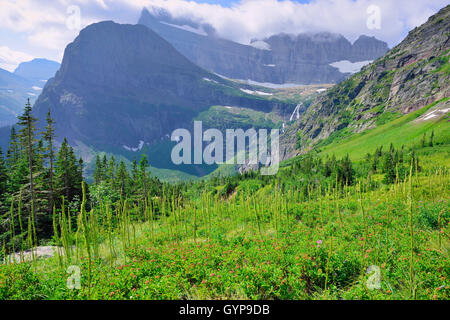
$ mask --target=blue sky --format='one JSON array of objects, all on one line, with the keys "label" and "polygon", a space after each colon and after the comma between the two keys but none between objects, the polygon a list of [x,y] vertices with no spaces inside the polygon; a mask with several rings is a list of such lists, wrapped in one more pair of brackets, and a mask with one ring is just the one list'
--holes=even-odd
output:
[{"label": "blue sky", "polygon": [[[191,18],[196,21],[212,25],[222,37],[246,44],[255,38],[262,39],[271,35],[283,32],[292,34],[327,31],[341,34],[353,41],[362,34],[376,37],[387,42],[392,47],[401,41],[411,29],[425,22],[429,17],[448,4],[448,0],[282,0],[115,0],[0,0],[0,68],[12,70],[21,62],[40,57],[61,61],[65,47],[76,37],[81,29],[92,23],[110,19],[120,23],[136,24],[143,8],[159,7],[167,10],[175,17]],[[369,27],[368,19],[373,18],[373,6],[378,10],[379,27]]]}]

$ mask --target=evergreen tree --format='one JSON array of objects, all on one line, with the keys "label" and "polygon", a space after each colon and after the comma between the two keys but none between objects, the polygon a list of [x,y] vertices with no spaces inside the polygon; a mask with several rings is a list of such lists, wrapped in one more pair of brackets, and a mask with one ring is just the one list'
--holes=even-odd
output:
[{"label": "evergreen tree", "polygon": [[101,160],[99,154],[97,154],[96,159],[95,167],[93,175],[94,183],[95,185],[99,185],[102,181],[103,177],[103,169]]},{"label": "evergreen tree", "polygon": [[9,146],[7,152],[6,160],[6,164],[9,170],[14,170],[15,166],[17,163],[19,159],[20,155],[20,147],[17,134],[14,126],[12,126],[10,135]]},{"label": "evergreen tree", "polygon": [[33,216],[36,228],[38,228],[38,222],[37,218],[35,200],[33,160],[34,155],[35,151],[35,145],[36,141],[35,136],[36,125],[37,119],[31,115],[32,110],[29,98],[23,114],[23,115],[18,117],[19,121],[18,123],[22,128],[20,131],[20,135],[22,147],[28,163],[29,184],[30,200],[31,205],[30,208],[30,212]]},{"label": "evergreen tree", "polygon": [[426,141],[426,133],[424,133],[421,140],[421,146],[424,147],[425,147]]},{"label": "evergreen tree", "polygon": [[387,184],[390,184],[395,182],[396,177],[394,161],[392,151],[392,147],[390,152],[386,152],[383,159],[383,173],[385,173],[385,176],[383,182]]},{"label": "evergreen tree", "polygon": [[117,174],[117,179],[119,183],[119,188],[120,196],[123,198],[127,197],[127,185],[129,178],[130,178],[124,162],[122,161],[121,160]]},{"label": "evergreen tree", "polygon": [[432,133],[431,133],[429,146],[432,147],[433,147],[434,143],[433,144],[434,136],[434,130],[432,130]]},{"label": "evergreen tree", "polygon": [[50,109],[47,114],[47,119],[46,117],[47,125],[45,130],[42,134],[43,138],[46,143],[45,152],[44,158],[48,160],[48,168],[46,176],[48,180],[48,211],[50,215],[53,209],[54,203],[54,188],[53,184],[54,166],[55,155],[54,144],[54,140],[55,136],[54,131],[54,122],[51,116]]},{"label": "evergreen tree", "polygon": [[80,161],[76,159],[73,149],[68,144],[67,140],[65,138],[56,157],[55,170],[55,184],[60,196],[64,196],[67,201],[71,201],[76,195],[80,196],[81,192],[82,170],[80,167]]},{"label": "evergreen tree", "polygon": [[7,170],[5,162],[3,155],[2,149],[0,147],[0,201],[2,201],[5,197],[6,199],[7,185],[8,179]]},{"label": "evergreen tree", "polygon": [[147,172],[147,167],[149,167],[149,163],[146,155],[142,153],[141,159],[139,163],[139,180],[142,193],[144,199],[148,194],[148,193],[150,185],[150,175],[148,171]]}]

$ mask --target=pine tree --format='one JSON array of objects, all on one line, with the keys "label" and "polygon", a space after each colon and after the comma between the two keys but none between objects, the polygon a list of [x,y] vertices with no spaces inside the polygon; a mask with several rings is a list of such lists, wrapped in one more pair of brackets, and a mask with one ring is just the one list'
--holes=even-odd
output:
[{"label": "pine tree", "polygon": [[132,163],[131,174],[131,176],[129,182],[129,187],[131,197],[136,195],[138,191],[139,173],[136,159],[134,159]]},{"label": "pine tree", "polygon": [[6,198],[7,189],[7,185],[8,179],[7,170],[5,162],[3,155],[2,149],[0,147],[0,201],[1,201],[5,198]]},{"label": "pine tree", "polygon": [[19,121],[18,125],[22,126],[20,133],[21,142],[24,153],[28,162],[29,178],[29,185],[31,209],[30,211],[34,219],[36,230],[38,227],[38,223],[36,211],[35,200],[33,161],[35,142],[36,144],[35,134],[36,126],[37,119],[31,115],[32,110],[29,98],[28,100],[23,115],[18,117]]},{"label": "pine tree", "polygon": [[124,162],[122,161],[121,160],[117,174],[117,178],[119,183],[119,189],[120,195],[123,199],[124,198],[127,196],[127,183],[129,179],[129,175]]},{"label": "pine tree", "polygon": [[387,184],[391,184],[391,183],[395,182],[396,175],[395,170],[394,160],[392,152],[392,147],[390,152],[386,152],[383,159],[383,173],[385,173],[385,176],[383,182]]},{"label": "pine tree", "polygon": [[45,130],[42,134],[43,138],[46,143],[45,154],[45,159],[47,159],[49,167],[47,171],[48,183],[48,214],[52,213],[54,204],[54,188],[53,184],[54,166],[55,155],[54,144],[54,140],[55,136],[54,131],[54,122],[51,116],[50,109],[47,114],[47,119],[46,117],[47,125]]},{"label": "pine tree", "polygon": [[422,138],[421,141],[421,146],[424,147],[425,147],[426,141],[426,133],[424,133]]},{"label": "pine tree", "polygon": [[97,154],[96,159],[95,167],[93,175],[94,183],[95,185],[99,185],[102,181],[103,177],[103,169],[99,154]]},{"label": "pine tree", "polygon": [[6,164],[9,170],[14,170],[14,168],[18,161],[20,156],[20,147],[17,134],[14,126],[12,126],[10,135],[9,146],[7,152],[6,160]]},{"label": "pine tree", "polygon": [[107,176],[108,174],[109,184],[110,187],[113,191],[115,188],[115,180],[116,166],[116,162],[114,156],[112,156],[109,161],[108,165]]},{"label": "pine tree", "polygon": [[148,194],[150,182],[150,176],[148,171],[147,173],[147,167],[149,167],[149,163],[146,155],[142,153],[141,159],[139,163],[139,175],[140,187],[142,188],[143,198],[145,198]]},{"label": "pine tree", "polygon": [[56,157],[55,170],[55,184],[60,196],[64,196],[67,201],[72,201],[76,195],[80,197],[82,193],[83,169],[83,163],[82,159],[77,160],[73,148],[69,146],[67,141],[65,138]]},{"label": "pine tree", "polygon": [[432,130],[432,133],[431,133],[429,146],[432,147],[434,146],[433,139],[434,141],[434,130]]}]

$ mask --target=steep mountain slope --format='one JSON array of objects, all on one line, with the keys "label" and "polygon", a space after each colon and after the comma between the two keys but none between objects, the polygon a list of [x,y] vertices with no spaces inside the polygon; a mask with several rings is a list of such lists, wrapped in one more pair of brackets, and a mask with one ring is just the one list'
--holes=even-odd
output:
[{"label": "steep mountain slope", "polygon": [[288,116],[296,106],[275,100],[269,100],[262,96],[246,93],[243,86],[210,73],[195,65],[179,53],[167,42],[151,30],[141,25],[122,25],[111,22],[102,22],[89,26],[81,31],[79,36],[66,48],[61,68],[53,79],[48,82],[34,107],[33,112],[42,121],[50,108],[56,123],[56,133],[59,138],[67,137],[72,144],[114,153],[124,153],[133,156],[145,146],[149,147],[165,139],[177,128],[189,128],[194,117],[214,105],[237,106],[265,112],[277,112]]},{"label": "steep mountain slope", "polygon": [[385,54],[388,49],[387,44],[374,38],[362,36],[352,45],[344,36],[329,33],[305,34],[294,36],[282,34],[273,36],[267,39],[255,40],[249,45],[244,45],[217,37],[213,28],[208,25],[201,25],[189,20],[174,19],[166,10],[152,7],[150,11],[144,8],[139,23],[152,29],[173,45],[177,50],[196,64],[206,69],[231,78],[281,84],[286,83],[311,84],[324,83],[335,83],[347,77],[350,74],[330,64],[342,61],[356,62],[371,61]]},{"label": "steep mountain slope", "polygon": [[296,155],[299,151],[304,152],[309,150],[318,142],[324,139],[332,140],[370,129],[388,122],[402,115],[407,114],[439,101],[430,112],[430,118],[425,115],[424,119],[429,119],[437,120],[450,111],[448,99],[442,99],[450,96],[449,52],[450,18],[450,6],[448,6],[430,18],[427,23],[411,31],[406,39],[383,57],[350,78],[331,89],[317,98],[304,115],[288,129],[282,139],[282,157],[286,159]]}]

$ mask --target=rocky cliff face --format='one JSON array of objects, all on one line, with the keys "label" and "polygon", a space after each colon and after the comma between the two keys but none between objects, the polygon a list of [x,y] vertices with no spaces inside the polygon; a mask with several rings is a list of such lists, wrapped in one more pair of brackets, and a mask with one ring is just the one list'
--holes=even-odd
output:
[{"label": "rocky cliff face", "polygon": [[[361,72],[342,82],[317,98],[302,117],[288,129],[282,138],[283,154],[284,159],[294,156],[300,152],[309,150],[315,143],[343,129],[357,133],[376,126],[376,120],[382,116],[389,118],[412,112],[450,95],[449,55],[450,43],[450,6],[448,6],[430,18],[427,23],[411,31],[405,40],[377,61],[363,68]],[[301,151],[295,147],[300,135]]]},{"label": "rocky cliff face", "polygon": [[193,62],[201,67],[216,73],[232,78],[280,84],[287,83],[309,84],[326,83],[336,83],[346,78],[350,74],[330,65],[335,62],[346,60],[352,62],[373,60],[385,54],[388,49],[387,44],[374,38],[362,36],[352,45],[344,36],[329,33],[305,34],[294,36],[282,34],[273,36],[267,39],[255,40],[249,45],[243,45],[217,37],[213,29],[209,26],[198,25],[191,21],[173,19],[167,11],[154,9],[150,11],[144,8],[139,23],[152,29],[173,45],[177,50]]},{"label": "rocky cliff face", "polygon": [[54,78],[48,82],[33,109],[34,114],[42,121],[50,108],[56,123],[56,133],[59,138],[67,137],[71,143],[80,142],[104,151],[123,148],[121,146],[135,146],[141,141],[150,144],[171,133],[174,129],[188,127],[191,121],[197,114],[213,105],[235,105],[268,112],[285,108],[291,112],[292,107],[286,104],[244,93],[238,85],[208,72],[195,65],[179,53],[167,42],[151,30],[141,25],[121,25],[111,22],[101,22],[90,26],[80,32],[75,41],[67,46],[61,67]]}]

